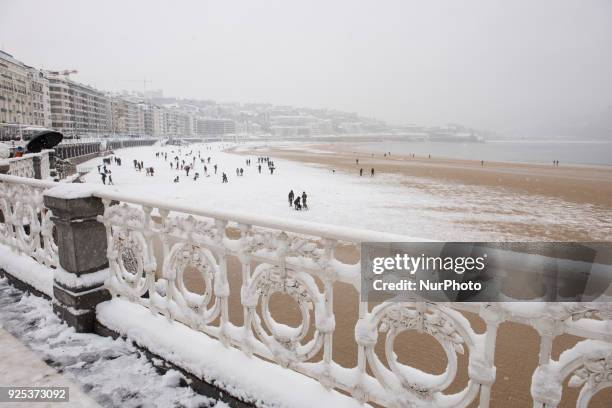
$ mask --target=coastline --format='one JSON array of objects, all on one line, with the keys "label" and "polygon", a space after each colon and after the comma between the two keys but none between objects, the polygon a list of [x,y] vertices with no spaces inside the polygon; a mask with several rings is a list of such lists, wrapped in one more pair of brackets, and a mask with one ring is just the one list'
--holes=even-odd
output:
[{"label": "coastline", "polygon": [[[387,156],[359,151],[353,144],[306,144],[302,146],[243,147],[230,149],[233,153],[251,155],[266,155],[293,161],[311,164],[322,165],[334,170],[357,175],[360,168],[364,168],[364,175],[368,175],[371,168],[375,169],[376,173],[394,174],[478,186],[503,188],[513,192],[531,195],[535,194],[560,199],[579,204],[590,204],[612,212],[612,166],[594,165],[562,165],[555,167],[550,164],[507,162],[494,161],[481,163],[474,160],[456,159],[418,156],[396,155]],[[354,161],[359,158],[359,165]]]}]

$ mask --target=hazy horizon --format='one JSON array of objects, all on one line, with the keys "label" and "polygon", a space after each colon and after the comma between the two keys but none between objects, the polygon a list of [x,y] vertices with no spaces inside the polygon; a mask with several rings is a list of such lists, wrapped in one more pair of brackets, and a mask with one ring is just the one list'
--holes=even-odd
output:
[{"label": "hazy horizon", "polygon": [[577,138],[612,135],[612,3],[608,1],[471,1],[466,3],[395,1],[360,4],[351,1],[294,3],[268,0],[264,3],[234,2],[105,1],[101,2],[6,0],[0,4],[0,48],[29,65],[51,69],[78,69],[75,79],[104,90],[143,90],[142,79],[148,79],[147,89],[162,89],[166,96],[233,102],[254,102],[348,111],[392,123],[442,124],[452,122],[515,136],[551,136],[576,133]]}]

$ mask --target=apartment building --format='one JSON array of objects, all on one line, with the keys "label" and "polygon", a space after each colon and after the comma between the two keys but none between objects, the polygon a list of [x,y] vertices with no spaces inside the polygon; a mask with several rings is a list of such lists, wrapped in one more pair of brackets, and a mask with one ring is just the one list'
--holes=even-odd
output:
[{"label": "apartment building", "polygon": [[131,97],[118,95],[110,96],[111,104],[111,132],[117,135],[137,137],[144,135],[144,118],[141,119],[141,114],[139,106],[139,101]]},{"label": "apartment building", "polygon": [[36,69],[26,65],[6,52],[0,51],[0,123],[5,124],[31,125],[49,127],[51,123],[49,96],[49,84],[42,71]]},{"label": "apartment building", "polygon": [[227,119],[207,118],[196,118],[194,122],[195,122],[195,134],[200,137],[215,136],[228,134],[232,134],[236,133],[236,122],[232,120]]},{"label": "apartment building", "polygon": [[139,106],[139,121],[145,136],[159,138],[164,136],[164,131],[165,125],[164,116],[162,108],[156,105],[141,103]]},{"label": "apartment building", "polygon": [[105,134],[109,132],[109,105],[108,97],[102,92],[90,86],[69,79],[67,75],[56,72],[48,72],[49,89],[52,127],[68,136],[85,136]]},{"label": "apartment building", "polygon": [[163,110],[164,122],[164,135],[172,137],[189,137],[194,135],[193,130],[194,130],[193,117],[189,114],[181,111],[175,108],[167,108]]}]

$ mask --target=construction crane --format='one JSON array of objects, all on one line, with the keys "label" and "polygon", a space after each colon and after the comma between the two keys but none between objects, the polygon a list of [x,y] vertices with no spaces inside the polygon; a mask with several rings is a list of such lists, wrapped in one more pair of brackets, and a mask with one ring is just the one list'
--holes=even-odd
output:
[{"label": "construction crane", "polygon": [[77,74],[78,72],[77,70],[71,69],[73,70],[68,70],[54,71],[48,70],[47,72],[50,74],[54,75],[58,75],[67,76],[71,74]]},{"label": "construction crane", "polygon": [[146,87],[147,83],[152,83],[152,81],[148,80],[145,77],[144,79],[138,80],[124,80],[121,82],[139,82],[143,84],[143,93],[146,93]]}]

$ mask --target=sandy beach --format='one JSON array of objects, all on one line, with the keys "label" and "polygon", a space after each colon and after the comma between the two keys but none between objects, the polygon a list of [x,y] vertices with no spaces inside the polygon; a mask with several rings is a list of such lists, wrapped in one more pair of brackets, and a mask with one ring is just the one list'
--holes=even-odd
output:
[{"label": "sandy beach", "polygon": [[[304,147],[271,147],[252,149],[237,149],[237,153],[286,159],[316,166],[324,166],[336,172],[358,174],[360,168],[364,169],[364,177],[370,177],[369,172],[372,166],[377,174],[386,173],[415,177],[424,180],[417,188],[428,190],[428,180],[451,182],[459,188],[463,186],[504,189],[508,200],[513,200],[515,196],[543,196],[564,202],[567,206],[588,204],[612,215],[612,167],[567,165],[556,167],[551,165],[501,162],[481,162],[439,158],[374,155],[358,151],[348,144],[329,144]],[[532,328],[512,323],[504,323],[499,328],[496,354],[497,380],[492,389],[491,407],[529,407],[532,403],[530,392],[531,376],[538,363],[539,336]],[[355,365],[357,349],[352,335],[357,316],[357,297],[348,285],[336,284],[334,297],[337,327],[334,339],[334,358],[339,364],[350,367]],[[424,334],[406,333],[396,342],[395,351],[401,361],[431,373],[442,373],[447,363],[442,348]],[[588,234],[578,233],[570,226],[547,232],[537,225],[532,225],[529,234],[534,239],[591,240]],[[286,324],[294,325],[298,323],[298,311],[292,309],[287,299],[277,298],[271,305],[275,318]],[[461,390],[467,382],[467,357],[460,355],[458,376],[447,392],[451,393]],[[580,339],[566,334],[556,338],[552,357],[557,358],[561,352],[573,346]],[[575,407],[578,391],[565,385],[560,407]],[[592,407],[608,407],[612,397],[612,390],[603,390],[590,402]],[[230,265],[230,279],[232,286],[239,287],[238,263]],[[466,314],[476,331],[484,330],[483,321],[477,316]],[[241,320],[242,307],[232,301],[229,313],[236,319]],[[529,226],[521,224],[512,225],[499,222],[490,228],[523,229]],[[379,357],[385,356],[382,347],[377,347]],[[347,257],[357,256],[347,248]]]},{"label": "sandy beach", "polygon": [[[544,198],[562,207],[585,206],[600,213],[596,218],[601,221],[600,225],[591,225],[591,230],[575,228],[580,221],[571,224],[540,225],[536,222],[523,223],[501,218],[507,209],[500,209],[500,220],[475,226],[500,233],[519,233],[536,240],[581,241],[592,241],[612,239],[612,166],[563,165],[505,162],[485,162],[422,156],[392,155],[375,154],[358,150],[359,146],[348,143],[278,146],[236,149],[235,153],[270,156],[317,166],[325,166],[332,171],[359,176],[359,170],[363,168],[363,177],[370,178],[370,169],[375,168],[375,175],[390,175],[404,176],[406,180],[398,179],[399,184],[426,192],[435,193],[438,186],[432,182],[453,184],[458,191],[476,188],[481,202],[486,203],[490,192],[503,195],[503,202],[515,212],[528,211],[523,202],[523,198]],[[448,211],[457,210],[449,207]]]},{"label": "sandy beach", "polygon": [[[515,408],[533,406],[530,391],[532,373],[537,368],[540,336],[532,327],[507,322],[499,325],[495,360],[497,380],[492,387],[491,408]],[[334,284],[334,310],[336,321],[333,343],[333,360],[344,367],[355,367],[357,363],[357,345],[354,339],[354,330],[358,317],[358,297],[354,288],[347,284],[338,283]],[[433,338],[426,334],[414,332],[403,332],[395,341],[394,350],[401,362],[430,373],[437,374],[443,373],[447,363],[443,349]],[[271,313],[275,320],[281,323],[295,327],[300,323],[301,317],[296,302],[287,295],[273,295],[270,304]],[[450,394],[461,391],[467,385],[468,355],[458,355],[458,371],[455,380],[445,392]],[[228,257],[228,279],[231,293],[240,293],[242,278],[240,261],[233,257]],[[229,317],[234,325],[243,325],[243,309],[238,296],[229,296]],[[553,358],[558,358],[561,352],[574,346],[580,339],[569,335],[560,335],[553,344]],[[185,274],[186,287],[197,293],[203,293],[204,284],[198,272],[192,271]],[[612,390],[608,388],[601,391],[593,398],[589,406],[595,408],[608,408],[612,397]],[[578,396],[578,390],[565,385],[563,391],[563,398],[559,407],[564,408],[574,407]],[[337,253],[344,261],[357,260],[358,253],[355,247],[344,247]],[[475,331],[481,333],[485,328],[483,320],[474,314],[465,313]],[[375,349],[377,354],[384,362],[383,334]],[[320,351],[312,361],[318,361],[323,357]],[[312,327],[305,341],[312,339],[313,331]]]},{"label": "sandy beach", "polygon": [[[440,185],[445,185],[439,201],[448,205],[427,216],[438,218],[439,228],[449,228],[455,240],[465,240],[466,235],[454,231],[444,214],[459,210],[455,217],[462,222],[471,215],[467,211],[481,211],[483,206],[474,204],[457,210],[450,202],[463,200],[469,194],[483,194],[477,201],[495,208],[503,215],[498,202],[512,202],[512,206],[502,211],[517,211],[526,204],[543,206],[554,202],[566,215],[551,232],[550,224],[538,224],[532,217],[524,222],[509,226],[501,220],[493,222],[482,219],[481,223],[489,222],[490,237],[504,227],[517,232],[532,224],[528,235],[534,240],[550,239],[562,237],[593,239],[587,232],[593,228],[594,216],[585,221],[577,218],[575,208],[591,206],[597,210],[602,222],[598,229],[608,228],[612,219],[612,204],[604,198],[612,192],[612,168],[580,166],[552,166],[511,163],[484,163],[454,160],[396,157],[387,158],[337,149],[331,146],[256,148],[251,145],[240,145],[225,152],[216,149],[208,151],[220,170],[230,173],[230,183],[224,185],[214,177],[170,183],[173,177],[185,173],[172,170],[164,160],[154,158],[154,148],[126,149],[121,154],[128,164],[134,157],[156,166],[156,177],[149,177],[126,166],[112,168],[117,185],[109,187],[119,191],[147,194],[153,189],[162,197],[202,206],[210,204],[297,219],[316,216],[317,221],[329,222],[324,216],[347,225],[359,225],[364,214],[378,212],[371,225],[388,225],[413,209],[402,208],[400,213],[385,212],[384,203],[369,201],[379,207],[367,210],[362,208],[373,195],[379,194],[381,202],[392,198],[396,194],[408,194],[416,188],[435,194]],[[515,408],[532,406],[530,391],[531,377],[538,363],[539,337],[534,328],[512,323],[504,323],[499,328],[496,353],[497,380],[492,389],[491,407]],[[357,346],[354,340],[358,306],[358,293],[348,284],[336,283],[334,287],[334,309],[336,324],[333,342],[333,360],[344,367],[355,367],[357,358]],[[431,373],[441,373],[446,366],[446,358],[441,347],[427,335],[411,332],[398,337],[393,348],[400,361]],[[230,256],[228,260],[228,278],[230,287],[229,318],[236,325],[242,325],[244,312],[239,297],[242,278],[240,260]],[[271,299],[270,309],[275,321],[296,327],[300,318],[295,302],[286,296],[274,295]],[[310,211],[297,212],[287,206],[285,195],[289,185],[305,186],[312,198]],[[261,175],[254,166],[246,167],[248,175],[237,177],[232,174],[236,167],[243,166],[247,157],[253,159],[259,156],[271,156],[279,167],[273,176],[265,171]],[[467,355],[459,355],[457,378],[446,392],[459,392],[467,382]],[[185,272],[185,284],[192,292],[203,293],[203,280],[194,269]],[[554,341],[553,358],[572,346],[580,339],[563,334]],[[336,253],[345,262],[355,263],[358,258],[358,248],[346,246]],[[591,407],[608,407],[612,392],[606,389],[595,396]],[[562,407],[575,406],[578,390],[565,386]],[[478,316],[466,314],[476,332],[484,331],[483,322]],[[403,182],[414,185],[388,191],[378,185]],[[362,167],[366,171],[375,166],[377,176],[364,175],[361,180],[357,171]],[[334,190],[346,195],[351,194],[350,200],[341,201],[334,195]],[[416,220],[423,225],[429,222],[416,208]],[[87,181],[101,183],[97,174],[93,172],[87,176]],[[156,247],[159,268],[163,263],[161,247]],[[332,196],[333,207],[325,207],[323,200]],[[520,209],[526,213],[541,210],[535,207]],[[495,191],[496,201],[489,203],[493,198],[485,193]],[[382,357],[382,340],[375,351]],[[452,195],[453,189],[463,192],[460,196]],[[240,197],[255,197],[259,199],[245,200]],[[229,235],[238,233],[228,228]],[[356,155],[359,159],[359,168],[355,163]],[[577,229],[577,224],[584,224],[582,229]],[[329,189],[320,189],[324,183]],[[321,359],[320,353],[313,360]]]}]

